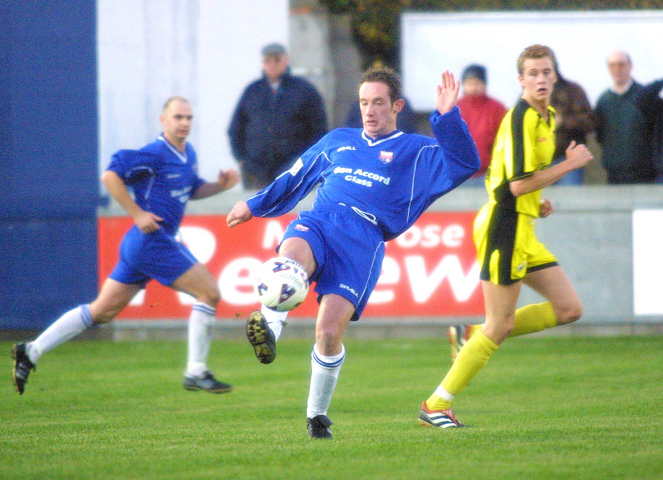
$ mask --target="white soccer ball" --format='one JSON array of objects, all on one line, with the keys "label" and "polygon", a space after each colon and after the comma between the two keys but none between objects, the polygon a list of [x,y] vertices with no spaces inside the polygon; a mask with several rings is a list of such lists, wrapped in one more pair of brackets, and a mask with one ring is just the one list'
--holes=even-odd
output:
[{"label": "white soccer ball", "polygon": [[309,283],[307,274],[300,264],[293,260],[283,257],[277,257],[269,260],[262,265],[254,285],[254,290],[261,304],[276,311],[290,311],[302,303],[305,299],[308,292]]}]

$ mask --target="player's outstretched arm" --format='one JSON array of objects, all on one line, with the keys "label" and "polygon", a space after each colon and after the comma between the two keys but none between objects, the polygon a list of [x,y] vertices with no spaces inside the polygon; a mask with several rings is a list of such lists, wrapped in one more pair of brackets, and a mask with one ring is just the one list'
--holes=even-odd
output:
[{"label": "player's outstretched arm", "polygon": [[449,112],[456,106],[460,89],[460,80],[456,80],[452,72],[446,71],[441,76],[441,82],[436,88],[436,102],[435,102],[437,111],[442,115]]},{"label": "player's outstretched arm", "polygon": [[512,194],[516,197],[539,190],[554,183],[560,179],[567,173],[578,168],[586,166],[594,157],[584,144],[577,144],[573,140],[566,150],[566,159],[546,169],[537,171],[532,175],[523,179],[510,182],[509,187]]},{"label": "player's outstretched arm", "polygon": [[217,182],[220,186],[222,191],[228,190],[236,185],[240,180],[240,176],[236,169],[230,169],[225,171],[224,170],[220,170]]},{"label": "player's outstretched arm", "polygon": [[217,182],[209,182],[200,186],[191,197],[192,200],[203,199],[212,196],[229,189],[236,185],[240,179],[239,173],[233,169],[225,170],[220,170]]},{"label": "player's outstretched arm", "polygon": [[227,224],[230,229],[235,226],[250,220],[253,216],[246,202],[244,201],[238,201],[235,205],[227,217]]}]

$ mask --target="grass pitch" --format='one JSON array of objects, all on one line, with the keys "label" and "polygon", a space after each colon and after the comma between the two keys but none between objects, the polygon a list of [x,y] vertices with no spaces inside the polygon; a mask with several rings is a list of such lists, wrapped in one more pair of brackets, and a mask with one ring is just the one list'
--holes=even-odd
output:
[{"label": "grass pitch", "polygon": [[186,350],[184,342],[123,343],[99,342],[71,342],[43,357],[36,372],[31,374],[24,396],[17,395],[11,382],[10,342],[0,343],[4,367],[0,411],[0,479],[176,479],[410,479],[576,479],[663,479],[663,336],[604,338],[516,338],[505,343],[454,404],[458,418],[471,428],[444,430],[419,427],[417,417],[420,405],[436,387],[450,366],[446,339],[366,341],[346,341],[347,355],[329,414],[334,422],[332,441],[311,440],[306,437],[305,411],[309,380],[311,341],[283,340],[275,363],[265,366],[258,363],[248,343],[227,341],[214,342],[209,362],[218,378],[236,385],[233,393],[217,395],[186,391],[181,386]]}]

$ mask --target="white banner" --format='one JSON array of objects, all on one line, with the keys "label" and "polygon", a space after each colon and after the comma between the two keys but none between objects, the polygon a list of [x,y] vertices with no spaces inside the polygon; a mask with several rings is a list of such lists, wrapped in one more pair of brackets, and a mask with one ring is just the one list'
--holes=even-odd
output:
[{"label": "white banner", "polygon": [[634,315],[659,315],[663,313],[663,210],[634,210],[633,215],[633,261]]}]

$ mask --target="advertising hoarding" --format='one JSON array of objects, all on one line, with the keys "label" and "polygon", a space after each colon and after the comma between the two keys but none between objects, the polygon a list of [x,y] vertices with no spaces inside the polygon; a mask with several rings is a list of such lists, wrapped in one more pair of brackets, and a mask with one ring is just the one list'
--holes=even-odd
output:
[{"label": "advertising hoarding", "polygon": [[[483,298],[480,287],[478,266],[472,236],[472,224],[476,213],[429,212],[423,215],[414,226],[398,238],[388,243],[380,279],[364,313],[363,317],[391,317],[468,316],[483,315]],[[287,215],[273,219],[256,218],[231,230],[226,225],[226,215],[188,215],[182,222],[181,239],[218,280],[222,297],[216,313],[219,318],[243,317],[260,306],[253,292],[253,279],[261,264],[269,258],[276,256],[275,249],[293,215]],[[117,318],[120,319],[167,319],[188,318],[193,301],[192,297],[172,290],[152,281]],[[100,283],[108,276],[117,261],[119,245],[123,236],[133,223],[130,217],[99,218],[99,271]],[[312,288],[306,301],[290,314],[294,317],[315,317],[317,309],[315,293]]]}]

